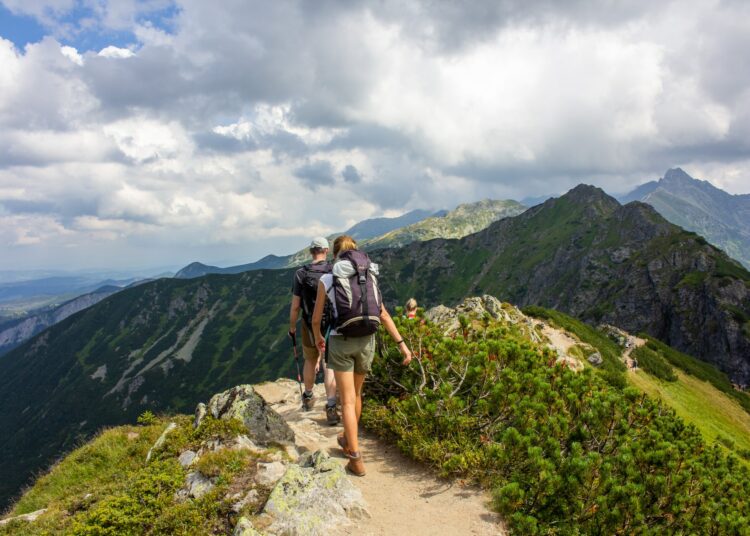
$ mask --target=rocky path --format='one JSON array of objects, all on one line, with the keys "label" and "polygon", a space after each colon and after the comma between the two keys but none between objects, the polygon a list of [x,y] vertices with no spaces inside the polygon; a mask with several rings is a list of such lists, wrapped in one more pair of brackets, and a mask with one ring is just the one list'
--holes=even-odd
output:
[{"label": "rocky path", "polygon": [[[368,473],[364,478],[351,477],[353,482],[361,491],[367,503],[371,518],[359,521],[357,526],[342,528],[337,534],[356,534],[366,536],[402,534],[432,536],[436,534],[467,535],[499,535],[507,534],[498,515],[490,511],[488,495],[477,488],[437,478],[430,470],[404,457],[395,447],[367,434],[363,434],[360,442]],[[301,412],[297,383],[290,381],[280,381],[258,385],[255,389],[290,425],[295,433],[299,450],[327,449],[331,456],[340,458],[342,464],[346,461],[336,443],[336,434],[341,431],[341,426],[331,427],[326,424],[324,414],[324,395],[321,384],[315,387],[316,403],[314,411]]]}]

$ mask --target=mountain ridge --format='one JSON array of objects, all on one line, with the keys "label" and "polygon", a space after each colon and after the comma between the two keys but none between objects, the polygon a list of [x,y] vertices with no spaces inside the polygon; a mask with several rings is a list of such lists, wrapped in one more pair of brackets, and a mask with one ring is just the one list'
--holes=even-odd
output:
[{"label": "mountain ridge", "polygon": [[750,194],[731,194],[715,186],[708,181],[695,179],[680,168],[674,168],[667,171],[663,178],[643,184],[621,198],[622,202],[634,200],[645,202],[652,206],[669,221],[689,231],[696,232],[713,244],[727,252],[729,256],[742,262],[746,268],[750,268]]},{"label": "mountain ridge", "polygon": [[[750,366],[746,359],[750,328],[749,273],[704,240],[669,223],[648,205],[633,202],[623,207],[596,187],[582,186],[514,217],[502,219],[481,231],[460,239],[435,239],[372,252],[373,259],[381,265],[383,293],[390,307],[414,295],[422,305],[453,304],[470,295],[489,293],[520,305],[535,304],[557,308],[594,323],[608,322],[634,333],[645,330],[732,373],[738,382],[744,382]],[[292,373],[293,367],[285,333],[288,320],[289,290],[293,269],[253,271],[235,275],[210,275],[195,279],[163,279],[116,294],[50,328],[0,359],[0,428],[15,432],[0,439],[0,448],[17,453],[14,469],[9,460],[0,464],[0,494],[6,497],[22,484],[29,469],[102,426],[134,420],[145,408],[160,411],[187,411],[195,401],[236,383],[252,383]]]}]

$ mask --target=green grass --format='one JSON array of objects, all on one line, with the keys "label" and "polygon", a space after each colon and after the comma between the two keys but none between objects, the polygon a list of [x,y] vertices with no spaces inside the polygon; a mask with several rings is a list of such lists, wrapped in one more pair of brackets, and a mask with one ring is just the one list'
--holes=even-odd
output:
[{"label": "green grass", "polygon": [[647,347],[657,352],[674,367],[696,378],[707,382],[714,386],[717,390],[734,399],[746,412],[750,414],[750,397],[748,393],[736,390],[726,375],[713,366],[681,352],[645,334],[640,334],[641,337],[647,340]]},{"label": "green grass", "polygon": [[[666,382],[637,370],[627,375],[630,382],[651,396],[658,397],[668,404],[675,412],[687,422],[694,424],[708,441],[716,441],[721,437],[730,439],[738,452],[743,449],[750,449],[750,416],[735,400],[719,390],[710,383],[680,371],[676,372],[677,382]],[[726,447],[725,442],[720,442]]]},{"label": "green grass", "polygon": [[74,451],[45,475],[38,479],[34,486],[21,498],[12,510],[12,515],[18,515],[35,511],[46,507],[52,503],[64,501],[76,496],[82,496],[94,489],[105,490],[126,475],[142,466],[149,449],[163,431],[164,422],[158,421],[148,426],[124,426],[103,431],[92,441]]}]

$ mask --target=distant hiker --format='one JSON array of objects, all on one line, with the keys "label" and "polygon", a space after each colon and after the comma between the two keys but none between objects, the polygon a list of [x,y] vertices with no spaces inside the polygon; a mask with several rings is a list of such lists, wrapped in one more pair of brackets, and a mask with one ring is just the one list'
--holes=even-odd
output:
[{"label": "distant hiker", "polygon": [[312,324],[316,345],[321,352],[326,351],[326,340],[321,330],[321,322],[326,302],[332,304],[334,318],[328,341],[329,367],[333,369],[341,398],[344,433],[339,435],[338,442],[349,459],[346,469],[358,476],[365,476],[365,470],[358,444],[358,424],[362,407],[362,389],[366,375],[370,370],[375,350],[375,334],[381,323],[396,342],[403,357],[403,365],[408,365],[412,358],[412,353],[405,343],[383,303],[377,280],[378,266],[370,261],[366,254],[357,250],[356,243],[352,237],[345,235],[335,238],[333,251],[335,263],[331,274],[323,275],[320,279]]},{"label": "distant hiker", "polygon": [[405,305],[405,315],[407,319],[415,319],[417,312],[417,306],[418,308],[417,302],[415,298],[410,298]]},{"label": "distant hiker", "polygon": [[302,335],[301,339],[304,358],[303,376],[305,389],[302,395],[302,405],[304,410],[310,410],[313,406],[313,390],[316,374],[321,366],[324,371],[324,382],[327,400],[326,409],[326,418],[328,423],[332,425],[338,424],[340,420],[336,407],[336,385],[333,371],[327,367],[323,355],[316,347],[312,334],[312,314],[315,307],[319,279],[325,274],[330,274],[332,267],[327,258],[329,247],[327,239],[322,237],[317,237],[312,240],[309,250],[312,257],[312,263],[305,265],[296,271],[293,281],[292,299],[290,311],[289,335],[294,340],[299,312],[302,311]]}]

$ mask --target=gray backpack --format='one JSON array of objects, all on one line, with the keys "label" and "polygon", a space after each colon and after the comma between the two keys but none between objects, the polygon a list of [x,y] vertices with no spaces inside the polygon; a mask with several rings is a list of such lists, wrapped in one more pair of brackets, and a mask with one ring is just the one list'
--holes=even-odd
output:
[{"label": "gray backpack", "polygon": [[339,256],[339,262],[349,262],[353,270],[346,271],[351,273],[350,277],[336,276],[337,270],[334,269],[333,286],[337,317],[334,324],[338,333],[346,336],[359,337],[374,334],[380,325],[380,314],[382,299],[376,276],[371,269],[371,262],[366,253],[358,250],[348,250]]}]

